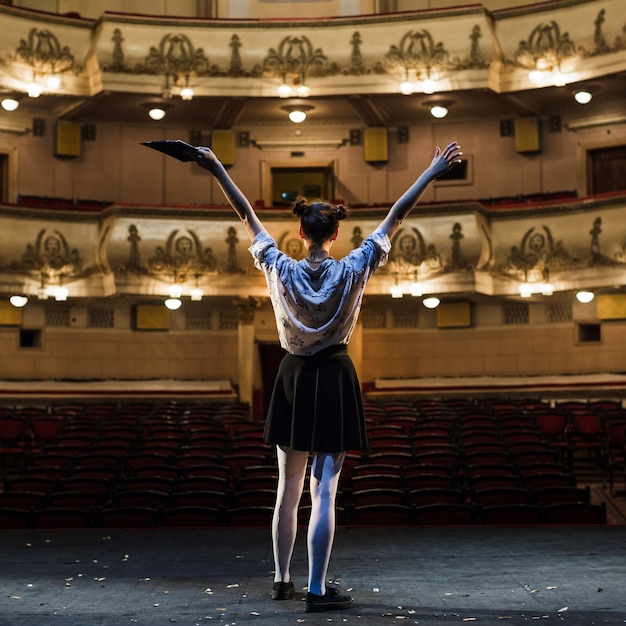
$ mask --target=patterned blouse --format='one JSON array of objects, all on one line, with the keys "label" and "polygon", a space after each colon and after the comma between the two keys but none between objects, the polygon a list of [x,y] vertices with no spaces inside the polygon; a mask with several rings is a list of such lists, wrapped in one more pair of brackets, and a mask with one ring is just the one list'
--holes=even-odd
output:
[{"label": "patterned blouse", "polygon": [[256,236],[249,249],[255,260],[255,266],[264,271],[274,312],[281,346],[290,353],[301,356],[310,356],[329,346],[348,343],[357,321],[366,284],[377,268],[386,263],[391,246],[388,236],[380,230],[376,230],[345,257],[338,261],[329,256],[314,270],[306,260],[297,261],[278,249],[276,242],[265,230]]}]

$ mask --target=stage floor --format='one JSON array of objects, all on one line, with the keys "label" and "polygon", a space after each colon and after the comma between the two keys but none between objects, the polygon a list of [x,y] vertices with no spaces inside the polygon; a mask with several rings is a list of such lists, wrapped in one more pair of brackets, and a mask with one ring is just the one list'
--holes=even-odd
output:
[{"label": "stage floor", "polygon": [[305,531],[301,529],[294,557],[292,574],[299,592],[293,601],[277,602],[270,599],[272,561],[269,529],[10,531],[0,532],[1,566],[0,623],[4,626],[56,625],[69,626],[170,625],[200,626],[206,624],[277,626],[289,625],[362,624],[373,626],[402,623],[435,626],[466,623],[481,625],[563,624],[573,626],[626,624],[626,526],[585,527],[482,527],[454,528],[338,528],[329,576],[355,597],[355,606],[348,610],[315,614],[304,613],[303,588],[306,583]]}]

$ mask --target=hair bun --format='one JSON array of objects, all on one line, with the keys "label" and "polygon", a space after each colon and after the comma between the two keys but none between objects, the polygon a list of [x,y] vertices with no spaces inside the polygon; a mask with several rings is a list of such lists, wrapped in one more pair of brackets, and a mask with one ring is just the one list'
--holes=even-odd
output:
[{"label": "hair bun", "polygon": [[301,217],[307,213],[309,206],[306,198],[300,196],[295,199],[293,206],[293,212],[296,216]]},{"label": "hair bun", "polygon": [[348,209],[342,204],[338,204],[335,208],[337,216],[337,220],[342,220],[347,218],[348,216]]}]

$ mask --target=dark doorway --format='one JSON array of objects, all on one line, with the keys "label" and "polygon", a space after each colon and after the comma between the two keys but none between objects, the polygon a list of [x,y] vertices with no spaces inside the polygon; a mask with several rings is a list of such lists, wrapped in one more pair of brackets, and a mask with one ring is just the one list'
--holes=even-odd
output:
[{"label": "dark doorway", "polygon": [[588,193],[591,195],[614,191],[619,191],[626,190],[626,145],[606,147],[587,151],[588,169]]},{"label": "dark doorway", "polygon": [[297,196],[303,196],[311,200],[315,199],[334,200],[334,174],[332,166],[324,167],[271,167],[272,193],[272,206],[290,206]]}]

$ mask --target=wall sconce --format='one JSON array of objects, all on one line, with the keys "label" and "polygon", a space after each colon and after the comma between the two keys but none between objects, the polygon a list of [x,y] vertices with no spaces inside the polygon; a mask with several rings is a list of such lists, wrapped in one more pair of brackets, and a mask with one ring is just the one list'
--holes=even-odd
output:
[{"label": "wall sconce", "polygon": [[594,293],[590,291],[580,291],[576,293],[576,299],[580,302],[584,304],[585,304],[589,303],[593,301],[595,297]]},{"label": "wall sconce", "polygon": [[204,294],[202,289],[199,287],[198,282],[199,275],[195,275],[195,287],[191,290],[190,295],[191,301],[201,301]]},{"label": "wall sconce", "polygon": [[437,89],[437,82],[428,76],[421,83],[421,91],[426,94],[434,94]]},{"label": "wall sconce", "polygon": [[286,82],[286,78],[283,74],[282,82],[277,89],[277,93],[280,98],[289,98],[292,94],[292,87]]},{"label": "wall sconce", "polygon": [[61,78],[55,74],[53,74],[46,77],[46,85],[49,90],[54,91],[58,90],[61,84]]},{"label": "wall sconce", "polygon": [[406,70],[406,74],[405,79],[400,85],[400,92],[404,95],[411,95],[415,90],[415,86],[414,81],[415,79],[414,74],[414,70]]},{"label": "wall sconce", "polygon": [[3,109],[10,112],[17,110],[20,104],[18,99],[11,97],[4,97],[0,103]]},{"label": "wall sconce", "polygon": [[33,82],[29,83],[27,87],[27,93],[29,97],[33,98],[37,98],[41,95],[42,91],[42,86],[37,83],[33,81]]},{"label": "wall sconce", "polygon": [[288,112],[288,116],[291,121],[298,124],[304,122],[307,117],[307,112],[314,109],[314,107],[310,105],[287,105],[280,108]]},{"label": "wall sconce", "polygon": [[416,270],[414,274],[414,280],[410,284],[410,288],[409,286],[411,296],[416,297],[421,297],[423,294],[423,285],[419,282],[418,271]]},{"label": "wall sconce", "polygon": [[390,291],[391,297],[395,299],[399,299],[403,297],[404,293],[403,287],[398,281],[398,277],[396,275],[394,284],[390,287]]},{"label": "wall sconce", "polygon": [[28,297],[24,295],[14,295],[9,298],[9,302],[15,307],[17,308],[21,308],[25,306],[28,302]]},{"label": "wall sconce", "polygon": [[532,297],[533,289],[531,284],[527,282],[520,283],[519,294],[522,298],[528,298]]},{"label": "wall sconce", "polygon": [[437,91],[437,81],[431,78],[430,73],[430,69],[426,70],[425,78],[420,78],[424,75],[420,70],[419,79],[416,75],[416,69],[407,69],[406,71],[405,80],[400,85],[400,92],[404,95],[410,95],[415,92],[419,92],[430,95]]},{"label": "wall sconce", "polygon": [[194,95],[194,90],[190,87],[187,84],[185,87],[181,88],[180,92],[180,96],[182,100],[186,101],[190,101],[193,99]]},{"label": "wall sconce", "polygon": [[38,299],[42,300],[46,300],[49,296],[48,291],[46,285],[48,279],[48,275],[44,272],[41,272],[40,277],[40,283],[37,291],[37,295]]},{"label": "wall sconce", "polygon": [[308,98],[310,94],[310,88],[306,83],[306,79],[305,72],[302,72],[294,81],[294,87],[287,82],[286,74],[282,74],[282,81],[277,90],[277,95],[281,98],[287,98],[292,96],[294,91],[299,98]]},{"label": "wall sconce", "polygon": [[448,115],[449,109],[454,103],[453,101],[445,100],[430,100],[423,103],[423,105],[429,108],[431,115],[437,119],[443,119]]},{"label": "wall sconce", "polygon": [[434,296],[429,296],[431,297],[424,298],[422,302],[425,307],[429,309],[433,309],[437,308],[440,304],[440,300],[438,297]]},{"label": "wall sconce", "polygon": [[560,69],[560,64],[557,60],[557,65],[553,65],[551,61],[541,58],[536,60],[536,68],[532,70],[528,73],[528,77],[531,82],[537,85],[547,86],[550,85],[561,87],[567,84],[567,77]]},{"label": "wall sconce", "polygon": [[543,271],[543,283],[541,287],[541,291],[542,295],[547,296],[552,296],[554,293],[554,286],[550,283],[549,276],[549,269],[545,268]]},{"label": "wall sconce", "polygon": [[182,295],[182,287],[180,284],[176,283],[172,285],[171,285],[169,289],[169,294],[170,298],[180,299]]}]

